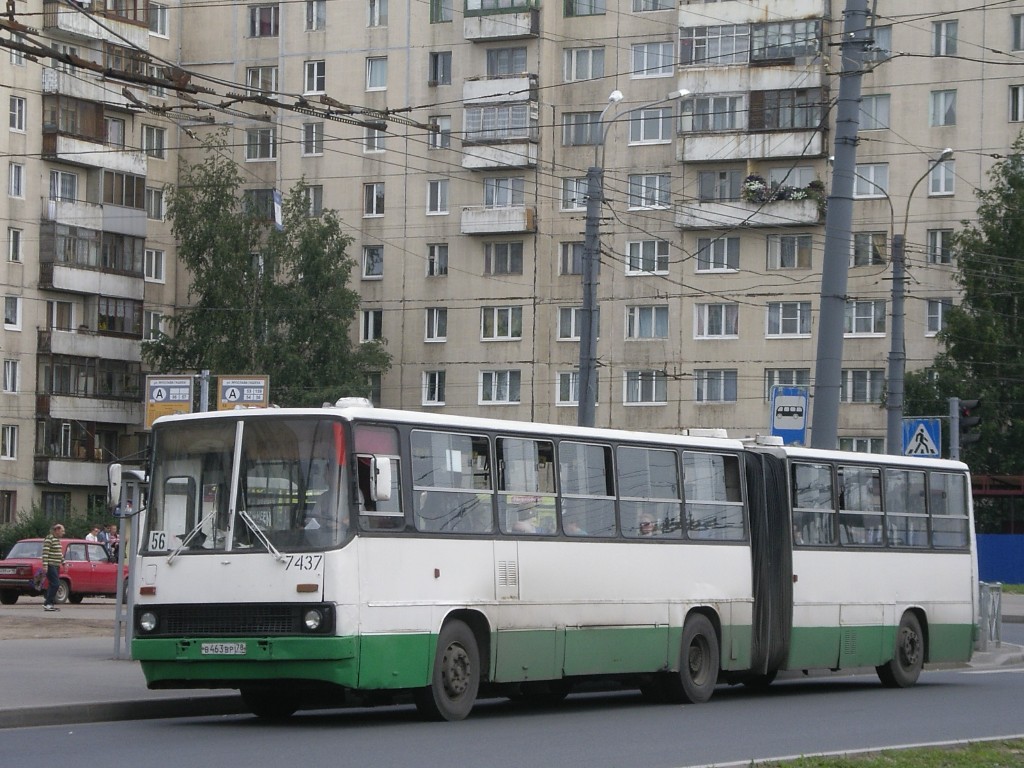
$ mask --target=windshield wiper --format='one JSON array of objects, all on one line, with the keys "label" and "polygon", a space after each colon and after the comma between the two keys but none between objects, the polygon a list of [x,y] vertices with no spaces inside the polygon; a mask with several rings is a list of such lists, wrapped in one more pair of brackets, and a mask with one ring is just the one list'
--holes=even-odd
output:
[{"label": "windshield wiper", "polygon": [[167,562],[169,566],[180,553],[180,552],[186,548],[202,527],[216,512],[215,508],[201,518],[197,524],[182,538],[180,544],[171,555],[168,556]]},{"label": "windshield wiper", "polygon": [[266,548],[276,560],[281,561],[285,559],[279,550],[277,550],[266,535],[244,509],[238,509],[237,514],[256,537]]}]

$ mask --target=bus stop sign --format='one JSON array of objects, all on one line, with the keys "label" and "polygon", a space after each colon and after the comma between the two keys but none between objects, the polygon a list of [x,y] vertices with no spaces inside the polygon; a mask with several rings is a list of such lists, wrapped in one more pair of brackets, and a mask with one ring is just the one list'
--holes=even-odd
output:
[{"label": "bus stop sign", "polygon": [[806,433],[808,402],[808,389],[804,387],[775,385],[771,390],[771,432],[773,436],[781,437],[785,445],[806,445]]}]

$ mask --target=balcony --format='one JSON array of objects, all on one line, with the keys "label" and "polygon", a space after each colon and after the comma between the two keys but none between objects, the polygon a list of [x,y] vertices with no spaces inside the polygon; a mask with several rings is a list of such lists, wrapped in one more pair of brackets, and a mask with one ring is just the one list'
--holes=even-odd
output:
[{"label": "balcony", "polygon": [[107,424],[128,425],[142,425],[144,416],[144,407],[141,393],[133,400],[125,400],[83,396],[36,394],[36,416],[60,419],[76,419],[82,421],[94,421]]},{"label": "balcony", "polygon": [[503,8],[484,11],[480,9],[481,4],[480,0],[468,0],[464,17],[464,36],[466,40],[486,42],[539,37],[540,18],[539,9],[529,7],[529,3],[523,3],[519,8]]},{"label": "balcony", "polygon": [[[105,14],[101,16],[102,25],[78,10],[57,0],[44,0],[43,9],[43,28],[47,30],[58,30],[83,40],[93,41],[105,41],[129,46],[136,49],[149,50],[149,26],[139,22],[133,22],[120,17]],[[86,10],[93,10],[91,0],[79,0],[78,5]]]},{"label": "balcony", "polygon": [[103,487],[107,485],[107,462],[100,460],[88,460],[69,458],[35,458],[34,463],[34,482],[67,486],[94,486]]},{"label": "balcony", "polygon": [[705,162],[710,158],[720,161],[747,159],[775,159],[821,157],[825,154],[825,138],[823,130],[808,131],[741,133],[688,134],[681,136],[677,144],[677,162]]},{"label": "balcony", "polygon": [[115,149],[102,143],[56,132],[53,128],[44,125],[43,144],[42,154],[44,158],[89,167],[118,171],[139,176],[145,176],[147,172],[147,156],[143,153]]},{"label": "balcony", "polygon": [[509,169],[520,168],[534,168],[537,164],[537,145],[535,141],[528,140],[516,141],[512,140],[501,144],[463,144],[462,167],[469,170]]},{"label": "balcony", "polygon": [[493,207],[477,206],[468,206],[462,208],[461,233],[471,235],[522,234],[536,232],[536,209],[532,206]]},{"label": "balcony", "polygon": [[801,200],[781,200],[764,203],[749,202],[741,200],[699,202],[680,205],[677,209],[675,217],[675,226],[681,229],[713,229],[743,227],[780,227],[818,225],[821,221],[818,200],[809,198]]},{"label": "balcony", "polygon": [[77,200],[71,201],[46,199],[43,205],[43,220],[59,224],[84,228],[97,231],[102,231],[104,227],[103,205]]},{"label": "balcony", "polygon": [[49,262],[40,262],[39,287],[44,289],[57,290],[86,295],[100,295],[141,301],[144,297],[144,279],[142,274],[122,274],[106,272],[69,262]]},{"label": "balcony", "polygon": [[101,334],[90,330],[86,327],[81,327],[75,330],[38,330],[37,335],[38,352],[73,356],[141,362],[141,338],[136,338]]},{"label": "balcony", "polygon": [[120,94],[125,83],[119,82],[113,84],[103,81],[100,75],[84,70],[69,73],[50,67],[43,67],[42,72],[42,93],[47,94],[55,94],[88,101],[108,104],[114,107],[131,108],[131,104]]},{"label": "balcony", "polygon": [[[519,75],[495,77],[484,77],[465,80],[463,87],[463,99],[465,107],[475,107],[491,104],[509,104],[527,102],[536,102],[536,94],[538,86],[538,77],[532,73]],[[534,103],[532,109],[537,110]]]}]

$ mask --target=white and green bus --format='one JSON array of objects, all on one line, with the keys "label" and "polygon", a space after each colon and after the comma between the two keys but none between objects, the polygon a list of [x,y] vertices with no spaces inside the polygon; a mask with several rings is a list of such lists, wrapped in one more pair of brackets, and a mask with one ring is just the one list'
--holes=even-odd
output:
[{"label": "white and green bus", "polygon": [[256,715],[282,718],[303,707],[392,700],[408,692],[426,717],[455,720],[467,717],[479,695],[558,699],[582,682],[633,686],[659,700],[705,702],[719,682],[767,685],[782,670],[875,666],[885,686],[912,686],[925,663],[969,660],[977,623],[977,579],[969,473],[963,463],[792,448],[720,438],[547,425],[338,405],[321,409],[258,409],[160,418],[154,426],[149,498],[138,552],[132,650],[151,688],[236,688]]}]

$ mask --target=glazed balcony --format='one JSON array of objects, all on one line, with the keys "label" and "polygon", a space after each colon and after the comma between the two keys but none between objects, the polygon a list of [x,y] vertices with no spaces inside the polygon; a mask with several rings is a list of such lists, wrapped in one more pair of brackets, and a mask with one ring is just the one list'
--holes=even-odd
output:
[{"label": "glazed balcony", "polygon": [[473,235],[523,234],[536,232],[536,208],[531,206],[489,207],[483,206],[468,206],[462,208],[461,234]]}]

